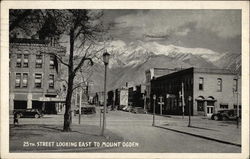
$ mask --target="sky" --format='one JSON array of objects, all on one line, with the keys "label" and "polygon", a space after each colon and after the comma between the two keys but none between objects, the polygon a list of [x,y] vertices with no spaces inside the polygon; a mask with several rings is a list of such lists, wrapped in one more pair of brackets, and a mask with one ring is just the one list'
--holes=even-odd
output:
[{"label": "sky", "polygon": [[114,40],[120,40],[128,44],[128,43],[133,42],[138,40],[147,42],[150,41],[165,45],[171,45],[169,44],[190,48],[206,48],[221,53],[241,53],[241,10],[164,10],[159,9],[155,10],[104,10],[104,16],[103,18],[105,23],[112,23],[110,33]]}]

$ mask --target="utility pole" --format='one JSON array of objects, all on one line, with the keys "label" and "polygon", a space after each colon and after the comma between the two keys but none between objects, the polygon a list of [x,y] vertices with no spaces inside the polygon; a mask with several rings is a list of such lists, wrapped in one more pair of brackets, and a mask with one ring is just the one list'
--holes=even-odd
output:
[{"label": "utility pole", "polygon": [[153,101],[154,99],[153,108],[153,121],[152,126],[155,126],[155,107],[156,99],[156,95],[153,95]]},{"label": "utility pole", "polygon": [[181,93],[182,101],[182,118],[184,119],[185,106],[184,93],[184,84],[182,81],[182,89]]},{"label": "utility pole", "polygon": [[188,101],[189,115],[189,120],[188,127],[191,127],[191,105],[192,97],[190,96],[188,97]]}]

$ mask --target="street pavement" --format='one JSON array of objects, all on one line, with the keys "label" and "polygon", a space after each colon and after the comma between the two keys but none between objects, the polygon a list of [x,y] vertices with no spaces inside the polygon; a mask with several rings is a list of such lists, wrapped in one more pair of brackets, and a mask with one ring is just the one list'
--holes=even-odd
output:
[{"label": "street pavement", "polygon": [[[235,122],[231,121],[215,121],[202,117],[192,117],[191,123],[192,127],[187,127],[188,117],[184,117],[184,119],[180,116],[156,116],[156,127],[152,126],[152,114],[137,114],[121,111],[109,111],[106,115],[107,119],[106,124],[106,131],[105,132],[106,138],[109,138],[110,132],[121,138],[121,142],[127,141],[125,142],[136,143],[133,145],[125,145],[120,147],[116,147],[103,149],[98,148],[89,150],[89,152],[147,152],[154,153],[152,152],[181,153],[237,153],[241,152],[240,142],[241,140],[241,128],[237,128]],[[73,125],[78,127],[79,131],[85,131],[84,129],[80,129],[81,126],[85,127],[88,126],[95,126],[95,130],[98,131],[98,126],[100,129],[100,112],[97,107],[97,113],[89,115],[81,115],[81,122],[79,125],[79,115],[73,116]],[[59,114],[57,115],[46,115],[40,119],[21,118],[19,122],[22,124],[45,124],[43,123],[54,125],[52,124],[63,125],[63,114]],[[82,151],[74,149],[73,151]]]}]

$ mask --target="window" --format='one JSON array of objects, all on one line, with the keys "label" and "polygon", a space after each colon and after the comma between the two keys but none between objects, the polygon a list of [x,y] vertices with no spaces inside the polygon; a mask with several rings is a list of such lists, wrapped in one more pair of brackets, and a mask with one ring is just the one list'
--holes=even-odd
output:
[{"label": "window", "polygon": [[21,54],[17,54],[17,56],[16,67],[21,67],[22,57],[22,55]]},{"label": "window", "polygon": [[204,111],[204,101],[197,101],[197,111]]},{"label": "window", "polygon": [[52,88],[53,90],[54,86],[54,75],[49,75],[49,88]]},{"label": "window", "polygon": [[233,91],[236,92],[238,91],[238,81],[239,80],[235,79],[233,81]]},{"label": "window", "polygon": [[54,69],[55,65],[54,60],[55,62],[55,57],[51,55],[50,58],[50,69]]},{"label": "window", "polygon": [[228,109],[228,104],[220,104],[220,108],[223,109]]},{"label": "window", "polygon": [[36,55],[36,68],[42,68],[42,55]]},{"label": "window", "polygon": [[205,78],[201,77],[199,79],[199,90],[203,90],[204,88],[204,79]]},{"label": "window", "polygon": [[29,55],[28,54],[24,54],[23,64],[24,65],[22,66],[27,68],[28,67],[29,59]]},{"label": "window", "polygon": [[35,88],[41,88],[42,84],[42,74],[35,74]]},{"label": "window", "polygon": [[222,91],[222,80],[223,79],[219,78],[217,80],[217,91],[220,92]]},{"label": "window", "polygon": [[22,86],[22,87],[27,88],[28,86],[28,73],[23,73]]},{"label": "window", "polygon": [[21,73],[16,73],[15,87],[18,88],[22,87],[21,86]]}]

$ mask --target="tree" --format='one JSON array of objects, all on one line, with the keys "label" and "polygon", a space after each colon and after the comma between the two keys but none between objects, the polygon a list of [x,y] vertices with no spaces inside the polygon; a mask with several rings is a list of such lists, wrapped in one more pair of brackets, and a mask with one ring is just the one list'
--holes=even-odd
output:
[{"label": "tree", "polygon": [[[69,39],[69,51],[67,61],[66,61],[61,57],[56,54],[52,53],[58,60],[62,64],[67,67],[67,89],[66,98],[63,131],[71,131],[71,101],[73,92],[75,88],[79,86],[79,84],[75,86],[74,83],[75,78],[84,67],[91,66],[94,64],[94,58],[98,58],[97,53],[100,53],[103,49],[103,47],[100,47],[99,43],[103,36],[107,28],[104,27],[101,19],[103,12],[99,10],[87,10],[69,9],[67,10],[42,10],[18,11],[26,16],[18,20],[19,16],[10,18],[10,22],[11,26],[10,31],[14,30],[16,27],[28,25],[33,27],[23,27],[26,29],[32,28],[36,28],[36,32],[39,36],[40,39],[55,38],[58,42],[60,38]],[[10,10],[10,16],[17,12],[16,10]],[[25,20],[31,21],[29,24],[25,23],[24,25]]]}]

